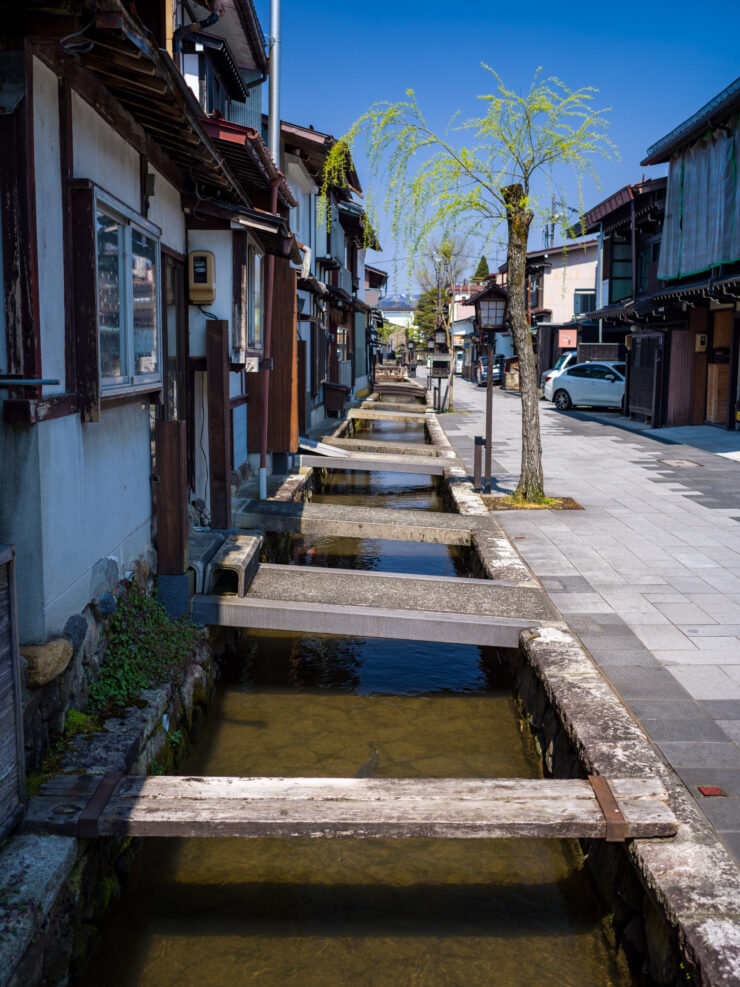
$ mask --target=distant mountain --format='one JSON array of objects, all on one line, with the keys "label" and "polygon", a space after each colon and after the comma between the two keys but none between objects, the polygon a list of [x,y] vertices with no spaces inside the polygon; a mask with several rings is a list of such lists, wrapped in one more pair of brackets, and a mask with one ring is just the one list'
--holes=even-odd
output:
[{"label": "distant mountain", "polygon": [[382,310],[395,310],[393,311],[405,310],[412,311],[416,309],[417,301],[419,296],[409,292],[402,292],[388,295],[380,300],[379,307]]}]

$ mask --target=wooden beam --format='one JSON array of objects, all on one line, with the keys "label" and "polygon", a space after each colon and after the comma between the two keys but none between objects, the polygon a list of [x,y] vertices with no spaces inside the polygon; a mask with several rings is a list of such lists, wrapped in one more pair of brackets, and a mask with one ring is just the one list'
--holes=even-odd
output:
[{"label": "wooden beam", "polygon": [[211,525],[215,529],[231,528],[231,479],[230,460],[231,438],[229,392],[229,321],[208,319],[206,325],[208,420]]},{"label": "wooden beam", "polygon": [[[58,775],[44,785],[39,796],[31,799],[23,828],[27,832],[77,835],[82,815],[86,835],[110,836],[288,838],[577,838],[606,839],[607,819],[589,781],[580,779],[380,778],[276,778],[125,776],[110,792],[111,782],[92,776]],[[677,832],[677,821],[667,802],[666,790],[658,780],[621,778],[606,781],[622,815],[626,838],[670,837]]]},{"label": "wooden beam", "polygon": [[180,575],[186,572],[188,557],[188,504],[186,470],[187,459],[186,444],[187,438],[185,421],[159,421],[155,423],[156,472],[155,477],[155,505],[157,521],[157,570],[160,575]]},{"label": "wooden beam", "polygon": [[[16,52],[3,52],[9,61],[4,70],[17,74],[16,82],[24,87],[24,95],[12,113],[0,114],[0,227],[3,239],[3,277],[8,371],[30,378],[41,377],[39,301],[33,130],[33,96],[32,59],[27,47]],[[41,387],[23,390],[21,397],[41,398]],[[11,391],[11,397],[19,396]]]}]

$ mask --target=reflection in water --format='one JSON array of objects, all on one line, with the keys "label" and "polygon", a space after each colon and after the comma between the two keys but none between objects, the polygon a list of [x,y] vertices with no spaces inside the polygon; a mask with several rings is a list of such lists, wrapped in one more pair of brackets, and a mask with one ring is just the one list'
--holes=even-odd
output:
[{"label": "reflection in water", "polygon": [[[404,442],[414,444],[428,444],[425,426],[422,422],[415,423],[387,420],[389,421],[377,420],[375,421],[365,421],[363,427],[357,431],[357,438],[374,440],[380,442]],[[410,406],[409,410],[418,412],[424,410],[419,407]],[[378,410],[383,410],[381,405]]]},{"label": "reflection in water", "polygon": [[317,503],[329,503],[351,505],[361,504],[370,507],[409,509],[440,512],[445,509],[431,476],[394,473],[332,470],[328,474],[317,493],[313,494],[312,500]]},{"label": "reflection in water", "polygon": [[288,561],[292,564],[325,568],[339,568],[394,573],[410,573],[446,577],[466,577],[471,575],[469,551],[461,547],[427,543],[397,541],[393,540],[331,537],[310,535],[296,535],[291,538]]}]

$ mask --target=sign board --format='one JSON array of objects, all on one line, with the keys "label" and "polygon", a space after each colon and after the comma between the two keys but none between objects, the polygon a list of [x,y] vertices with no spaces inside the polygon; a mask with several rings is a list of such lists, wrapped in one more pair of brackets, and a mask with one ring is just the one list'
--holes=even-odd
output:
[{"label": "sign board", "polygon": [[259,357],[247,357],[244,362],[244,366],[245,372],[250,373],[257,373],[259,370]]},{"label": "sign board", "polygon": [[577,329],[560,329],[558,333],[558,345],[560,349],[571,348],[575,348],[577,345]]}]

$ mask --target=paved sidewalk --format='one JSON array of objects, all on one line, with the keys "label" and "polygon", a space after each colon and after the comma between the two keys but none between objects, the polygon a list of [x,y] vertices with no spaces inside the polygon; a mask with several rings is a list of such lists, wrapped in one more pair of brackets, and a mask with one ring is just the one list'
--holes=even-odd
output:
[{"label": "paved sidewalk", "polygon": [[[670,444],[633,431],[611,425],[607,416],[557,412],[549,403],[540,403],[547,494],[573,497],[586,509],[582,512],[500,512],[496,515],[570,624],[662,754],[680,776],[731,852],[740,860],[740,463],[721,455],[740,435],[719,438],[716,453],[692,445]],[[517,395],[494,392],[494,489],[512,491],[518,479],[520,452],[520,403]],[[459,456],[472,472],[473,436],[483,433],[484,391],[456,378],[454,407],[462,412],[439,417]],[[721,786],[730,797],[702,797],[698,786]],[[701,439],[711,449],[711,436]]]}]

